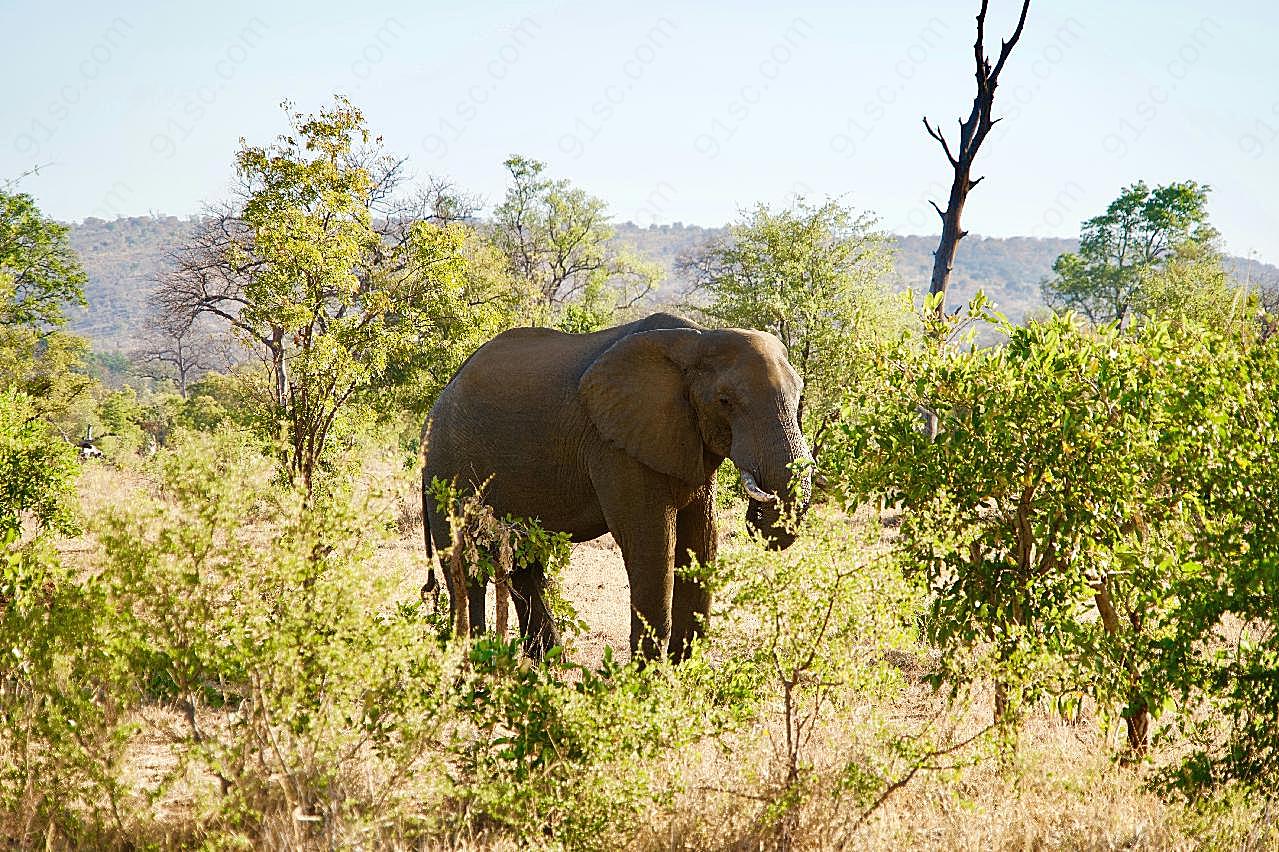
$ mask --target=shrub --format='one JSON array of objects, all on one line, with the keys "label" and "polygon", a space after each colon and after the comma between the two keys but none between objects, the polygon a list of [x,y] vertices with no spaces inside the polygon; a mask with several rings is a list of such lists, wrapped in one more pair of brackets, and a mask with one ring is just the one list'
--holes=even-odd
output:
[{"label": "shrub", "polygon": [[[1279,751],[1270,721],[1279,712],[1275,601],[1276,530],[1270,509],[1277,497],[1274,422],[1279,380],[1275,346],[1204,331],[1186,322],[1081,330],[1067,317],[1006,329],[1009,343],[1000,349],[916,353],[904,357],[867,402],[867,420],[848,424],[834,468],[842,475],[851,504],[877,493],[903,509],[903,557],[923,575],[930,593],[927,634],[942,656],[933,683],[956,689],[982,676],[996,681],[996,716],[1015,719],[1021,707],[1045,694],[1071,704],[1086,696],[1125,720],[1131,756],[1142,756],[1149,745],[1151,719],[1180,704],[1179,722],[1199,743],[1188,763],[1169,776],[1187,789],[1228,780],[1263,785],[1276,778]],[[933,442],[920,427],[919,408],[937,413],[941,428]]]},{"label": "shrub", "polygon": [[1169,636],[1159,647],[1158,683],[1187,707],[1179,719],[1193,746],[1185,761],[1163,773],[1163,781],[1195,798],[1212,794],[1211,787],[1233,785],[1272,801],[1279,782],[1279,659],[1279,493],[1279,347],[1274,338],[1257,344],[1219,349],[1211,364],[1183,386],[1177,418],[1168,425],[1166,442],[1185,481],[1193,516],[1193,544],[1166,594],[1178,603]]},{"label": "shrub", "polygon": [[[879,523],[865,524],[828,510],[812,513],[798,541],[783,554],[768,550],[757,541],[741,541],[726,548],[714,569],[699,568],[715,588],[720,604],[711,640],[721,669],[704,687],[712,695],[726,693],[740,720],[764,725],[772,745],[772,760],[762,777],[743,790],[734,790],[740,801],[757,803],[741,843],[788,846],[807,822],[810,835],[823,835],[835,822],[854,827],[921,770],[942,768],[941,756],[960,752],[981,736],[957,740],[930,727],[895,724],[877,710],[901,696],[906,685],[902,669],[928,666],[918,658],[918,592],[879,544]],[[854,714],[859,720],[855,734],[845,723]]]},{"label": "shrub", "polygon": [[560,649],[552,649],[541,666],[521,657],[518,642],[487,638],[477,641],[470,654],[474,670],[458,698],[459,713],[473,728],[473,733],[451,745],[457,760],[450,775],[454,812],[449,837],[511,835],[522,845],[591,849],[620,848],[641,826],[640,817],[654,804],[669,800],[677,786],[661,769],[661,758],[711,732],[724,718],[707,705],[701,691],[684,687],[682,674],[664,665],[617,664],[607,652],[602,669],[595,671],[567,661]]},{"label": "shrub", "polygon": [[[187,721],[172,741],[182,760],[165,785],[210,774],[218,785],[205,791],[196,833],[218,842],[359,844],[393,827],[397,836],[507,836],[529,843],[605,848],[636,829],[638,815],[666,790],[662,777],[646,763],[705,730],[698,720],[714,718],[668,669],[607,664],[599,673],[566,662],[557,649],[541,667],[521,658],[516,644],[490,639],[441,645],[437,624],[419,601],[395,602],[394,580],[374,568],[375,531],[390,524],[335,496],[310,496],[279,485],[278,463],[261,454],[250,437],[187,434],[153,459],[161,496],[113,511],[96,526],[103,547],[100,582],[112,609],[108,646],[116,649],[137,685],[155,700],[175,702]],[[549,544],[531,535],[516,548]]]},{"label": "shrub", "polygon": [[[917,353],[909,357],[865,403],[873,412],[864,424],[846,424],[839,468],[847,476],[852,503],[877,492],[904,509],[902,535],[905,557],[921,570],[931,592],[928,635],[941,648],[943,664],[934,680],[959,685],[985,675],[997,681],[996,716],[1001,717],[1047,692],[1066,699],[1085,691],[1106,707],[1121,706],[1134,750],[1146,748],[1149,710],[1163,705],[1158,687],[1144,679],[1146,660],[1167,632],[1174,602],[1167,596],[1187,541],[1186,484],[1171,465],[1185,444],[1170,444],[1168,425],[1178,417],[1180,401],[1223,346],[1216,339],[1152,324],[1130,334],[1111,326],[1088,333],[1067,317],[1006,329],[1008,345],[995,349]],[[919,408],[937,413],[941,429],[933,442],[920,427]]]},{"label": "shrub", "polygon": [[155,697],[176,700],[188,723],[176,738],[184,769],[193,764],[219,779],[204,828],[250,839],[273,836],[290,843],[351,837],[396,810],[398,786],[408,773],[423,770],[429,748],[451,717],[441,711],[450,696],[457,659],[443,652],[416,604],[393,605],[393,579],[370,569],[376,535],[358,508],[335,498],[311,507],[298,491],[277,487],[278,468],[243,437],[188,435],[154,461],[163,496],[110,512],[100,523],[103,583],[118,616],[111,631],[136,677]]},{"label": "shrub", "polygon": [[103,633],[111,612],[100,589],[62,564],[50,542],[52,535],[76,530],[71,504],[77,467],[74,448],[54,436],[38,418],[31,400],[18,392],[0,394],[0,647],[4,652],[0,660],[0,807],[5,815],[4,836],[21,845],[61,838],[74,843],[102,843],[122,832],[127,816],[120,806],[125,791],[117,775],[131,728],[121,711],[128,705],[127,679]]},{"label": "shrub", "polygon": [[[570,543],[568,534],[547,532],[536,520],[506,516],[500,519],[483,500],[483,486],[474,493],[464,495],[451,483],[435,477],[429,485],[430,496],[445,515],[454,539],[447,551],[438,555],[452,589],[468,593],[468,580],[495,583],[496,630],[499,638],[504,638],[508,622],[508,605],[510,598],[510,573],[540,563],[545,579],[543,597],[555,625],[557,636],[565,631],[580,633],[584,629],[573,605],[559,593],[560,575],[570,558]],[[460,600],[450,602],[453,618],[453,636],[464,637],[470,634],[468,606]]]}]

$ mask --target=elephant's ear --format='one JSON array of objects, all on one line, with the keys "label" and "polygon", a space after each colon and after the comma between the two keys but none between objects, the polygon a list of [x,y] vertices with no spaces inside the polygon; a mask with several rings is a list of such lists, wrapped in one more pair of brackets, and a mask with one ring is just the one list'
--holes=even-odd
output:
[{"label": "elephant's ear", "polygon": [[590,418],[605,440],[651,468],[693,485],[706,481],[702,440],[695,411],[687,399],[684,371],[696,362],[701,332],[691,329],[662,329],[627,335],[601,354],[584,373],[578,387]]}]

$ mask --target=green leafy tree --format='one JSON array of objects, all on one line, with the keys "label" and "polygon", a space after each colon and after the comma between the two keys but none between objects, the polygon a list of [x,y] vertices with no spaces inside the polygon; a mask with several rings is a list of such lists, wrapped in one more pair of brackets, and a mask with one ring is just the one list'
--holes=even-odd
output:
[{"label": "green leafy tree", "polygon": [[124,454],[132,454],[142,449],[146,441],[147,433],[143,426],[153,414],[134,389],[127,386],[119,390],[105,392],[97,402],[95,413],[102,432],[103,441],[100,447],[110,457],[117,457]]},{"label": "green leafy tree", "polygon": [[43,217],[30,195],[0,190],[0,325],[19,325],[42,329],[65,324],[63,309],[66,304],[86,305],[83,287],[88,279],[68,240],[68,227]]},{"label": "green leafy tree", "polygon": [[778,210],[761,205],[729,229],[727,237],[709,244],[684,264],[695,276],[696,288],[710,299],[699,311],[718,324],[770,331],[788,348],[789,359],[805,382],[800,421],[817,457],[833,424],[838,420],[847,389],[861,381],[877,361],[875,355],[913,326],[904,304],[887,290],[883,280],[892,267],[892,250],[885,234],[875,229],[875,220],[831,200],[818,205],[799,199],[790,207]]},{"label": "green leafy tree", "polygon": [[0,389],[15,389],[27,394],[39,416],[59,428],[67,438],[80,430],[92,413],[97,382],[88,375],[90,356],[88,343],[82,338],[59,331],[45,333],[30,327],[0,325]]},{"label": "green leafy tree", "polygon": [[44,218],[29,195],[11,193],[0,187],[0,391],[11,390],[25,394],[37,416],[59,427],[67,437],[77,429],[91,412],[94,381],[89,375],[90,357],[87,342],[59,330],[66,320],[62,309],[68,304],[85,305],[83,290],[86,276],[68,241],[68,227]]},{"label": "green leafy tree", "polygon": [[[589,330],[607,324],[616,308],[634,306],[662,276],[657,265],[640,260],[631,250],[616,246],[605,203],[564,179],[554,180],[543,176],[545,163],[515,155],[504,161],[512,180],[503,201],[495,210],[491,239],[504,254],[514,275],[534,288],[551,321],[563,319],[571,330]],[[577,310],[565,311],[566,305],[577,303]]]},{"label": "green leafy tree", "polygon": [[[927,628],[943,651],[936,683],[961,684],[982,676],[997,682],[995,717],[1015,719],[1023,706],[1047,693],[1070,702],[1085,694],[1124,719],[1132,755],[1143,755],[1150,742],[1150,722],[1180,691],[1159,675],[1169,641],[1185,622],[1201,640],[1210,632],[1175,589],[1197,569],[1191,547],[1196,531],[1213,522],[1195,512],[1201,480],[1192,459],[1232,457],[1213,437],[1223,416],[1205,395],[1239,343],[1194,327],[1150,322],[1129,333],[1110,325],[1091,332],[1057,317],[1013,329],[1005,347],[956,352],[927,350],[905,355],[882,387],[870,389],[865,421],[845,425],[832,469],[844,473],[855,499],[877,493],[904,510],[901,537],[909,564],[920,566],[933,593]],[[918,407],[937,412],[940,427],[934,441],[918,428]]]},{"label": "green leafy tree", "polygon": [[1218,232],[1207,222],[1206,204],[1209,187],[1189,181],[1158,186],[1152,189],[1142,181],[1125,188],[1105,213],[1082,223],[1079,252],[1060,255],[1054,264],[1054,277],[1043,284],[1044,299],[1055,309],[1076,311],[1096,324],[1119,320],[1121,324],[1142,307],[1142,284],[1171,258],[1187,251],[1210,250]]},{"label": "green leafy tree", "polygon": [[538,296],[527,283],[512,274],[502,253],[471,226],[450,225],[458,239],[457,246],[460,262],[451,275],[438,277],[423,293],[418,308],[429,332],[420,337],[416,349],[388,365],[394,391],[390,403],[413,414],[413,434],[416,439],[420,421],[445,385],[461,365],[478,347],[497,334],[522,322],[533,312]]},{"label": "green leafy tree", "polygon": [[291,131],[269,146],[243,145],[235,158],[242,189],[242,204],[211,222],[178,256],[176,266],[163,280],[158,301],[171,317],[207,315],[223,320],[244,343],[260,355],[270,379],[263,408],[282,430],[290,472],[309,493],[319,465],[344,436],[356,435],[368,422],[388,389],[424,362],[424,343],[441,335],[430,306],[441,290],[466,289],[468,228],[460,222],[407,217],[383,204],[396,185],[400,162],[382,152],[379,141],[372,142],[361,112],[342,98],[316,115],[290,114]]},{"label": "green leafy tree", "polygon": [[1224,266],[1222,258],[1211,246],[1193,242],[1184,244],[1161,264],[1144,270],[1140,276],[1134,300],[1135,311],[1142,316],[1192,324],[1225,332],[1246,333],[1252,330],[1261,304],[1256,294],[1249,294],[1234,281]]}]

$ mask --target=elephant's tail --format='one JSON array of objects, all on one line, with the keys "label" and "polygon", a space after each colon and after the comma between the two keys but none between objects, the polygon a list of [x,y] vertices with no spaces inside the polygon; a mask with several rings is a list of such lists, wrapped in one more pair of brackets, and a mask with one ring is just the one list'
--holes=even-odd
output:
[{"label": "elephant's tail", "polygon": [[429,521],[424,518],[424,536],[428,562],[427,573],[427,579],[421,590],[423,599],[435,594],[439,588],[439,583],[435,569],[437,558],[435,553]]},{"label": "elephant's tail", "polygon": [[422,430],[419,452],[419,461],[422,474],[421,493],[423,526],[425,546],[428,561],[427,565],[428,577],[420,592],[420,596],[424,602],[435,596],[440,586],[435,568],[438,561],[434,545],[430,521],[430,484],[427,479],[426,456],[428,424]]}]

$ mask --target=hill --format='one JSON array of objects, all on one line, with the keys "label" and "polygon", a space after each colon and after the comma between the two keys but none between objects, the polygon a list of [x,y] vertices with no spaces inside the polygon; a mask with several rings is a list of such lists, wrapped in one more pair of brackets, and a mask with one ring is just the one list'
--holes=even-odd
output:
[{"label": "hill", "polygon": [[164,267],[167,255],[187,239],[198,223],[196,219],[160,216],[119,218],[109,221],[92,217],[70,227],[70,243],[80,257],[89,279],[86,288],[87,308],[70,310],[70,329],[89,338],[96,350],[127,350],[147,325],[148,301],[157,275]]},{"label": "hill", "polygon": [[[71,311],[71,330],[88,337],[97,350],[120,351],[129,349],[147,326],[147,300],[169,253],[186,239],[199,222],[196,218],[153,216],[121,218],[110,221],[92,218],[71,226],[71,243],[81,257],[89,277],[87,309]],[[980,288],[1013,320],[1020,320],[1030,311],[1043,306],[1039,284],[1051,274],[1052,263],[1061,253],[1075,250],[1076,240],[1026,237],[995,238],[972,235],[960,243],[952,285],[951,304],[960,304]],[[616,240],[632,245],[638,253],[663,265],[668,277],[651,297],[652,302],[679,302],[692,282],[679,268],[679,260],[710,240],[724,235],[727,229],[678,223],[643,227],[627,222],[618,225]],[[921,292],[927,288],[936,236],[897,235],[896,286]],[[1231,257],[1228,262],[1238,278],[1279,285],[1279,267]]]}]

